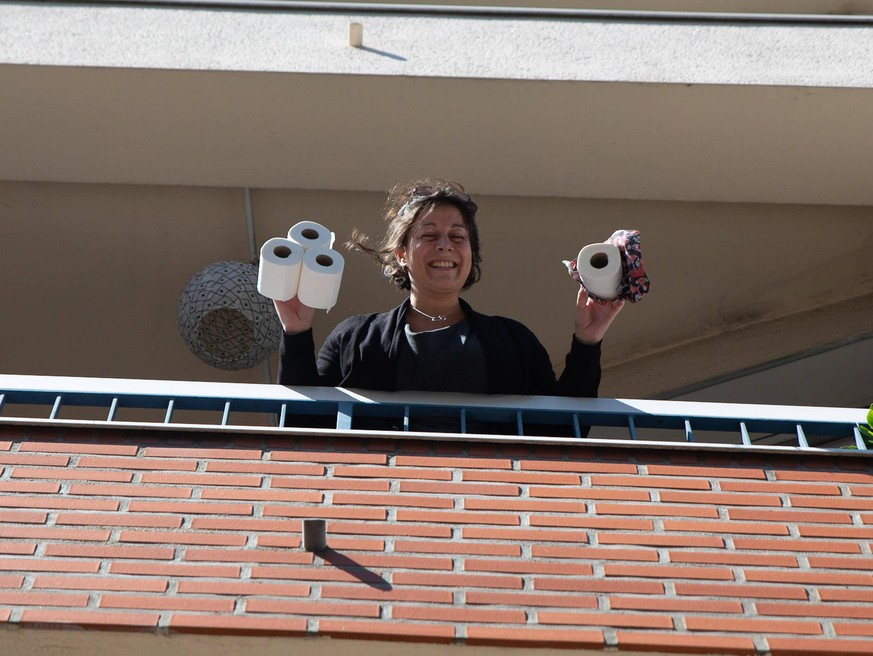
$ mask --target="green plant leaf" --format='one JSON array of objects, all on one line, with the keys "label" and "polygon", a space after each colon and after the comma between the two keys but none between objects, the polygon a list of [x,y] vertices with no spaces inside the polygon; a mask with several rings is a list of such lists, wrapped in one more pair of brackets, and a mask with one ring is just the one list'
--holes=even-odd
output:
[{"label": "green plant leaf", "polygon": [[865,443],[869,446],[873,446],[873,430],[868,426],[859,424],[858,427],[862,437]]},{"label": "green plant leaf", "polygon": [[873,404],[871,404],[870,409],[868,412],[867,417],[867,422],[868,426],[873,426]]}]

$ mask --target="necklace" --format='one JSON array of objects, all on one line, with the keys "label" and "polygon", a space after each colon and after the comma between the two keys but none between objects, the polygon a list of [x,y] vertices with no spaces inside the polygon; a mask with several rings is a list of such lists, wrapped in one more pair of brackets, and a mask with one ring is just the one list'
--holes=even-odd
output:
[{"label": "necklace", "polygon": [[438,322],[445,321],[449,318],[444,315],[439,315],[433,316],[426,313],[420,310],[410,303],[410,307],[415,311],[425,317],[430,319],[433,322]]}]

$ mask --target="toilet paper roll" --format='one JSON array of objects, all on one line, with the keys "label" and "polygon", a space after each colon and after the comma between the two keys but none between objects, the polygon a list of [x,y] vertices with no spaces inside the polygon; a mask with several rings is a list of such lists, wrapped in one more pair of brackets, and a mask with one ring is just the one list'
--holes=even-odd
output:
[{"label": "toilet paper roll", "polygon": [[302,221],[292,226],[288,233],[288,239],[300,245],[306,249],[317,247],[332,248],[335,235],[322,225],[312,221]]},{"label": "toilet paper roll", "polygon": [[265,242],[261,249],[257,287],[259,293],[269,298],[281,301],[288,300],[296,295],[304,258],[305,250],[298,244],[285,238],[272,238]]},{"label": "toilet paper roll", "polygon": [[307,250],[304,255],[298,290],[299,299],[305,305],[312,308],[330,310],[336,303],[341,283],[344,266],[344,259],[339,253],[331,248],[315,247]]},{"label": "toilet paper roll", "polygon": [[619,248],[613,244],[605,243],[587,245],[580,250],[577,259],[577,270],[587,291],[593,295],[603,300],[611,300],[617,297],[623,274],[622,265],[622,256]]}]

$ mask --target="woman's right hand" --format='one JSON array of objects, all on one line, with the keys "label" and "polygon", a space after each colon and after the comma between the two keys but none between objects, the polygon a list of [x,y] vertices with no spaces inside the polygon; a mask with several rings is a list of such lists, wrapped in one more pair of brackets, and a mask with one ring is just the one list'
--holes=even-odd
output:
[{"label": "woman's right hand", "polygon": [[313,324],[315,313],[315,309],[307,306],[300,302],[299,297],[296,296],[286,301],[274,300],[274,305],[285,333],[290,334],[295,334],[304,332],[310,329]]}]

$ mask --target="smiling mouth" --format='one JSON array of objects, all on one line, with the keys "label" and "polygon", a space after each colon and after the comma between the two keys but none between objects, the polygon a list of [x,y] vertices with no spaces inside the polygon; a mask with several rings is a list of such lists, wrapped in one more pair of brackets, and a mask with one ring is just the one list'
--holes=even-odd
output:
[{"label": "smiling mouth", "polygon": [[436,262],[432,262],[427,265],[431,268],[444,269],[452,269],[457,267],[457,263],[442,261],[438,261]]}]

